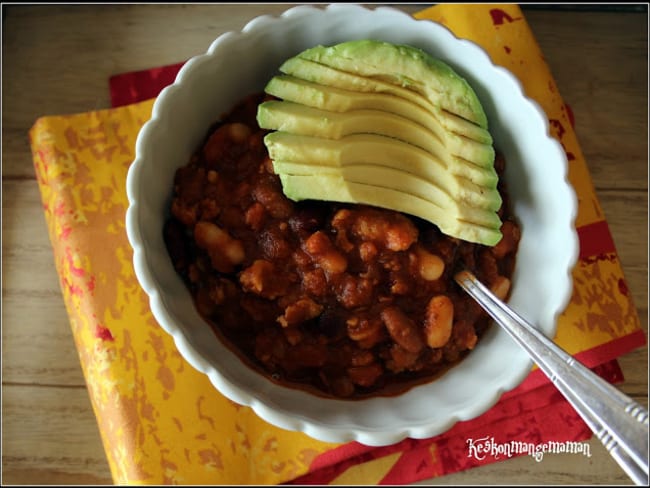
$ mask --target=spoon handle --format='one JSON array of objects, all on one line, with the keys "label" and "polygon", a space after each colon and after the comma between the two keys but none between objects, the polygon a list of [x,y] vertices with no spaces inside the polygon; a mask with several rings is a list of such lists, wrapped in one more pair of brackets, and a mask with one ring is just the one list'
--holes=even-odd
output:
[{"label": "spoon handle", "polygon": [[471,273],[465,270],[455,274],[455,281],[481,305],[484,310],[523,348],[569,402],[603,444],[607,450],[633,481],[640,485],[648,485],[648,411],[640,405],[587,368],[548,338],[499,299]]}]

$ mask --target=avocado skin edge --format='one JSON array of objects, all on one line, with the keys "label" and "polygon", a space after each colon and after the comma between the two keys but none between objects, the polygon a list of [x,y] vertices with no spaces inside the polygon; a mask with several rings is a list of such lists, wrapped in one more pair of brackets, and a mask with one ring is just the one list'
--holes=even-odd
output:
[{"label": "avocado skin edge", "polygon": [[297,57],[369,78],[378,77],[382,79],[388,76],[394,83],[416,90],[429,97],[436,93],[443,94],[441,102],[449,102],[449,106],[443,103],[443,108],[459,114],[483,128],[488,129],[487,117],[475,92],[466,80],[460,76],[446,63],[431,56],[423,50],[412,46],[397,44],[371,39],[364,39],[340,43],[333,46],[315,46],[300,53]]}]

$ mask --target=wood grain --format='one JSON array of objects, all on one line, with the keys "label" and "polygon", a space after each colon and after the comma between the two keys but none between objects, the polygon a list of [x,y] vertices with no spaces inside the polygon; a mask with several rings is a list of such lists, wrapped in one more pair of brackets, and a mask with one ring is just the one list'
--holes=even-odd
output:
[{"label": "wood grain", "polygon": [[3,385],[3,484],[78,484],[82,485],[113,484],[94,416],[89,408],[89,399],[85,388],[35,385]]},{"label": "wood grain", "polygon": [[[289,6],[283,4],[165,5],[3,5],[2,183],[3,187],[2,355],[3,359],[2,482],[8,484],[112,484],[111,478],[62,299],[31,159],[28,131],[39,116],[70,113],[109,108],[108,78],[114,74],[179,62],[204,51],[221,32],[239,28],[258,14],[279,14]],[[647,335],[648,304],[647,291],[647,182],[648,172],[647,115],[647,13],[543,11],[527,10],[526,15],[565,100],[575,113],[576,129],[599,199],[610,226],[629,287]],[[630,484],[627,478],[596,440],[591,440],[592,458],[580,459],[565,455],[550,455],[540,464],[526,456],[434,480],[434,484]],[[647,406],[648,387],[647,348],[642,348],[619,359],[627,381],[620,388]],[[426,5],[400,5],[411,14]]]}]

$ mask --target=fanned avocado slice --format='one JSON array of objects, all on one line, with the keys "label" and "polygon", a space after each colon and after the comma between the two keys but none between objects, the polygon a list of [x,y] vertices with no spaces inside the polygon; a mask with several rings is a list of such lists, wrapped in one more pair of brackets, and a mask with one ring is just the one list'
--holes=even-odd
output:
[{"label": "fanned avocado slice", "polygon": [[295,201],[308,200],[317,200],[334,201],[348,203],[364,203],[409,214],[437,224],[442,233],[468,241],[481,243],[490,246],[495,245],[501,239],[502,235],[495,222],[487,225],[483,225],[457,218],[449,218],[450,209],[440,207],[428,200],[395,189],[355,182],[347,182],[341,174],[319,174],[308,176],[301,176],[280,174],[281,181],[286,193]]},{"label": "fanned avocado slice", "polygon": [[267,101],[259,105],[257,119],[260,127],[303,135],[311,135],[331,139],[339,139],[346,135],[362,133],[374,133],[392,137],[407,142],[423,149],[445,162],[449,166],[467,163],[489,168],[493,167],[495,154],[492,145],[480,144],[470,141],[456,149],[456,154],[449,151],[444,142],[434,131],[407,118],[385,110],[375,109],[362,109],[345,112],[334,112],[313,108],[302,104],[285,101]]},{"label": "fanned avocado slice", "polygon": [[[443,182],[435,179],[426,179],[419,176],[394,167],[363,163],[356,163],[346,164],[340,167],[328,166],[317,167],[313,164],[304,164],[275,160],[274,166],[279,175],[292,176],[313,176],[316,171],[319,175],[330,175],[341,176],[346,182],[366,184],[386,188],[390,188],[428,200],[435,205],[441,208],[449,208],[458,213],[457,218],[486,226],[500,224],[498,217],[490,207],[497,206],[492,202],[486,202],[486,198],[479,192],[472,192],[461,189],[459,193],[452,196]],[[284,188],[285,194],[290,198],[295,200],[295,194],[289,189]],[[377,205],[376,201],[364,203]]]},{"label": "fanned avocado slice", "polygon": [[405,87],[427,97],[433,104],[473,122],[483,128],[487,128],[487,119],[481,104],[472,87],[447,64],[412,46],[394,44],[377,40],[365,39],[345,42],[332,46],[317,46],[303,51],[298,57],[371,79],[381,80],[395,85]]},{"label": "fanned avocado slice", "polygon": [[[431,163],[428,168],[408,167],[408,159],[396,159],[393,167],[436,184],[446,192],[464,202],[468,202],[492,211],[498,210],[501,204],[500,195],[496,188],[476,184],[465,178],[456,178],[458,172],[466,172],[467,165],[452,161],[450,155],[432,133],[422,126],[392,113],[379,110],[355,110],[343,113],[329,112],[290,102],[280,101],[270,101],[260,105],[258,111],[258,120],[261,127],[303,136],[315,136],[312,146],[328,144],[328,140],[340,140],[350,135],[372,134],[382,136],[388,145],[394,147],[394,155],[398,157],[397,151],[407,143],[431,155],[429,159]],[[273,135],[270,142],[265,140],[272,161],[287,160],[272,143]],[[368,147],[368,153],[361,162],[374,163],[376,158],[385,157],[377,154],[382,150],[379,146],[375,148]],[[315,162],[306,154],[308,149],[303,142],[300,150],[305,156],[301,158],[303,162],[310,163]],[[490,153],[483,157],[489,160],[494,159]],[[276,173],[283,172],[280,168],[276,166]],[[314,172],[320,171],[319,167],[314,166]],[[390,185],[391,181],[386,181],[385,185]]]},{"label": "fanned avocado slice", "polygon": [[443,168],[455,177],[465,179],[474,184],[491,190],[497,188],[498,176],[493,166],[482,167],[471,164],[461,164],[458,158],[453,158],[452,164],[448,164],[425,150],[409,143],[392,137],[373,133],[364,133],[347,135],[335,140],[314,136],[307,136],[277,130],[266,135],[264,141],[272,160],[290,161],[299,163],[340,166],[355,162],[362,162],[394,167],[426,177],[432,177]]},{"label": "fanned avocado slice", "polygon": [[[309,175],[318,172],[336,173],[351,167],[363,167],[367,174],[367,179],[376,178],[385,167],[398,171],[402,174],[393,173],[382,182],[381,186],[399,185],[399,177],[406,179],[416,178],[424,182],[436,185],[450,197],[453,197],[468,205],[489,210],[498,210],[502,203],[501,197],[496,188],[496,181],[491,189],[484,185],[474,183],[467,175],[460,175],[449,172],[444,163],[432,157],[429,153],[407,143],[377,134],[357,134],[344,137],[339,140],[326,140],[318,137],[302,136],[278,131],[269,134],[265,140],[277,174]],[[477,168],[477,172],[469,176],[481,177],[482,168]],[[431,200],[436,201],[432,193]]]},{"label": "fanned avocado slice", "polygon": [[265,88],[265,92],[278,98],[316,108],[337,112],[344,112],[361,109],[374,109],[383,110],[403,116],[435,131],[438,136],[444,139],[446,145],[453,151],[457,146],[469,143],[491,145],[493,141],[489,131],[440,109],[434,110],[434,105],[415,103],[412,98],[406,98],[400,93],[359,91],[330,85],[316,83],[290,75],[277,75],[271,79]]},{"label": "fanned avocado slice", "polygon": [[444,127],[451,131],[464,134],[471,139],[482,142],[491,143],[492,141],[487,128],[476,124],[442,108],[420,94],[398,85],[394,85],[375,78],[367,78],[335,69],[300,57],[294,57],[285,61],[279,68],[281,72],[298,78],[320,84],[363,93],[384,93],[394,95],[419,105],[437,115]]},{"label": "fanned avocado slice", "polygon": [[495,153],[486,115],[476,95],[469,84],[446,64],[413,47],[372,40],[348,42],[329,47],[319,46],[306,50],[283,63],[279,69],[281,73],[270,80],[265,91],[279,99],[259,104],[257,117],[260,127],[271,131],[264,140],[286,195],[293,200],[312,199],[362,203],[405,212],[425,219],[437,225],[443,233],[473,242],[494,246],[500,239],[501,222],[497,212],[503,202],[497,188],[498,179],[494,166]]}]

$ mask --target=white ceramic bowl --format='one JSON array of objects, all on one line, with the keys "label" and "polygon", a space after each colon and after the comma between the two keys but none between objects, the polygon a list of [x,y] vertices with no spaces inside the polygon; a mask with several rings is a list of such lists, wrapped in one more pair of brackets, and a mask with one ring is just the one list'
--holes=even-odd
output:
[{"label": "white ceramic bowl", "polygon": [[152,313],[163,329],[172,335],[181,354],[191,365],[208,376],[216,388],[229,399],[252,408],[261,418],[281,428],[302,431],[317,439],[334,442],[357,441],[370,445],[389,445],[407,437],[424,438],[444,432],[460,420],[468,420],[485,412],[504,392],[516,387],[526,376],[533,365],[526,353],[496,326],[492,327],[469,356],[439,379],[396,397],[367,399],[362,401],[326,400],[301,391],[280,387],[248,368],[220,341],[197,313],[190,296],[169,258],[161,232],[170,201],[174,171],[186,163],[214,119],[246,95],[262,89],[284,60],[316,44],[333,44],[353,39],[372,38],[416,46],[447,62],[472,84],[484,106],[496,146],[504,153],[507,163],[505,178],[522,231],[509,304],[550,337],[555,334],[556,320],[569,301],[572,289],[571,271],[577,259],[578,245],[574,222],[577,209],[576,197],[567,180],[567,162],[562,147],[549,134],[546,114],[523,94],[519,81],[506,70],[495,66],[483,49],[470,42],[456,38],[448,29],[430,21],[418,21],[399,11],[383,7],[370,10],[355,5],[333,5],[325,8],[301,6],[290,8],[280,17],[264,16],[253,19],[239,32],[229,32],[216,39],[205,54],[194,57],[181,69],[174,84],[164,89],[155,102],[151,120],[144,125],[136,143],[136,158],[128,173],[127,188],[130,205],[126,216],[128,238],[134,250],[134,266],[138,280],[149,297]]}]

